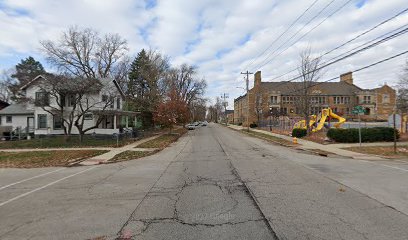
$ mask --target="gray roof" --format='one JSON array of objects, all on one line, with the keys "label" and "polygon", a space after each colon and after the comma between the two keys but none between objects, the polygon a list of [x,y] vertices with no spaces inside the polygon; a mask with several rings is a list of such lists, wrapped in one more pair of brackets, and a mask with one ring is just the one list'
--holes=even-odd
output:
[{"label": "gray roof", "polygon": [[[352,95],[357,92],[362,90],[355,85],[344,82],[317,82],[312,84],[312,89],[318,89],[322,91],[321,95]],[[296,91],[300,91],[303,87],[303,82],[288,82],[282,81],[284,82],[261,82],[261,88],[270,90],[271,91],[280,91],[284,96],[285,94],[292,95],[296,95]]]},{"label": "gray roof", "polygon": [[0,111],[0,115],[32,115],[34,114],[34,110],[29,110],[27,109],[25,104],[13,104],[1,110]]}]

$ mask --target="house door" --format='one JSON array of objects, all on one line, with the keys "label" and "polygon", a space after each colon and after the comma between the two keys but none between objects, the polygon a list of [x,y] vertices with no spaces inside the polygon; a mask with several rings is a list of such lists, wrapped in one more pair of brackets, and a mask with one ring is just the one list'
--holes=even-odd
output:
[{"label": "house door", "polygon": [[35,128],[34,123],[34,117],[27,117],[27,128],[28,132],[33,132]]}]

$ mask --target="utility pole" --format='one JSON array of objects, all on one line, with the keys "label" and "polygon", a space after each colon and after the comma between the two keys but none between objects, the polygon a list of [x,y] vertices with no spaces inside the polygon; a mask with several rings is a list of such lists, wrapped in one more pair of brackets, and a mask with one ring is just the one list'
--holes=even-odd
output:
[{"label": "utility pole", "polygon": [[396,124],[396,112],[394,109],[393,114],[393,128],[394,134],[393,132],[394,142],[393,146],[394,152],[395,155],[397,152],[397,136],[396,131],[397,133]]},{"label": "utility pole", "polygon": [[225,111],[227,111],[226,107],[227,109],[228,101],[227,103],[226,99],[229,98],[228,93],[223,93],[221,96],[221,98],[223,99],[224,113],[224,117],[226,127],[227,125],[227,112]]},{"label": "utility pole", "polygon": [[242,72],[240,73],[246,75],[246,88],[247,94],[246,92],[247,98],[247,117],[246,115],[247,121],[247,130],[249,133],[249,115],[250,111],[249,106],[249,75],[254,73],[252,73],[247,70],[246,72]]}]

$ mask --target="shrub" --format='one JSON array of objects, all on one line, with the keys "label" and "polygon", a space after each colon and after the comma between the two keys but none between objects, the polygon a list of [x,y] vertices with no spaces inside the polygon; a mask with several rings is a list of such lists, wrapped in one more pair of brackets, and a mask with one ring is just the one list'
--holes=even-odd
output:
[{"label": "shrub", "polygon": [[256,128],[258,125],[255,123],[251,123],[250,126],[250,128]]},{"label": "shrub", "polygon": [[302,128],[294,128],[292,131],[292,137],[302,138],[303,137],[307,135],[307,130]]},{"label": "shrub", "polygon": [[[375,127],[373,128],[361,128],[361,138],[362,142],[394,141],[394,129],[390,127]],[[346,129],[337,129],[333,128],[328,130],[327,137],[337,142],[344,143],[354,143],[359,142],[359,132],[358,128]],[[397,134],[397,139],[399,139],[399,134],[398,130],[395,130]]]},{"label": "shrub", "polygon": [[237,124],[239,125],[237,126],[242,126],[242,122],[241,122]]}]

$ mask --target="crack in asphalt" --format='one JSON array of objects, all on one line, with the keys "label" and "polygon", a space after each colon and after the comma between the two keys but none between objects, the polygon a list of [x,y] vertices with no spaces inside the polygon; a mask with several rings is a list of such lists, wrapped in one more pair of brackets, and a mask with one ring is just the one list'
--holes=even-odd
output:
[{"label": "crack in asphalt", "polygon": [[[247,187],[239,176],[227,154],[218,139],[214,137],[220,147],[221,151],[216,152],[222,154],[223,158],[212,161],[226,161],[227,173],[218,174],[214,177],[209,177],[190,172],[190,166],[187,165],[192,162],[202,162],[191,155],[199,153],[193,150],[186,155],[182,150],[178,155],[184,154],[184,158],[191,157],[196,160],[188,161],[176,160],[176,158],[168,164],[168,166],[136,208],[132,213],[128,220],[117,234],[117,240],[123,239],[122,234],[128,225],[135,223],[141,223],[144,225],[138,227],[138,233],[133,233],[132,237],[140,236],[149,231],[152,224],[159,224],[172,222],[193,227],[206,227],[233,226],[250,222],[263,222],[275,239],[277,239],[275,232],[272,229]],[[258,217],[253,217],[244,221],[233,221],[230,219],[217,223],[202,222],[193,220],[187,221],[189,218],[179,212],[184,207],[180,204],[184,191],[188,188],[194,188],[198,186],[215,186],[220,192],[221,198],[220,202],[224,202],[223,209],[211,216],[215,218],[236,210],[240,203],[235,193],[244,193],[252,203],[251,205],[256,209]],[[137,210],[142,202],[153,197],[162,197],[167,194],[175,197],[167,197],[173,202],[172,205],[173,212],[172,217],[152,218],[139,218],[136,216]],[[160,179],[166,174],[170,174],[169,170],[169,166],[174,166],[174,163],[182,163],[181,176],[183,183],[178,186],[166,187],[158,186]],[[224,179],[229,177],[233,179]]]}]

